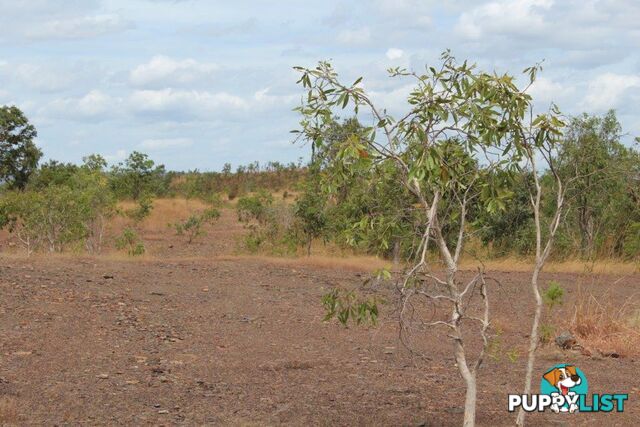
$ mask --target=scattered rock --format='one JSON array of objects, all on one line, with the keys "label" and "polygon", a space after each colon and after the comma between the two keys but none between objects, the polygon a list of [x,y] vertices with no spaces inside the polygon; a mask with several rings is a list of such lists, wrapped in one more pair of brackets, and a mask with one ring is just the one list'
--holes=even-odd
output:
[{"label": "scattered rock", "polygon": [[568,331],[563,331],[560,335],[555,338],[555,341],[558,346],[563,349],[571,349],[576,345],[577,341],[573,335]]},{"label": "scattered rock", "polygon": [[169,414],[169,411],[167,410],[160,410],[159,409],[158,414]]},{"label": "scattered rock", "polygon": [[114,275],[106,274],[105,273],[102,277],[105,279],[114,279]]},{"label": "scattered rock", "polygon": [[100,379],[108,379],[109,377],[109,375],[107,374],[101,374],[97,376]]}]

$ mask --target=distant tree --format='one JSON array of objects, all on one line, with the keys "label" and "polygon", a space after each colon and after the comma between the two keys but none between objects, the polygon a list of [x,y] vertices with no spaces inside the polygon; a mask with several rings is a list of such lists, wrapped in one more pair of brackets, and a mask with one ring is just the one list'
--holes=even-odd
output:
[{"label": "distant tree", "polygon": [[107,166],[107,163],[103,156],[96,154],[93,154],[83,157],[83,167],[89,170],[97,172],[103,172]]},{"label": "distant tree", "polygon": [[307,183],[307,187],[296,201],[294,208],[294,213],[297,223],[298,230],[302,235],[308,256],[311,256],[311,245],[314,239],[319,238],[325,231],[327,220],[325,208],[326,200],[322,193],[317,186],[317,181],[312,178]]},{"label": "distant tree", "polygon": [[78,170],[78,166],[71,163],[65,163],[54,160],[50,160],[39,167],[32,175],[28,185],[30,189],[40,190],[52,185],[68,185],[72,178]]},{"label": "distant tree", "polygon": [[33,140],[37,135],[37,131],[20,109],[14,106],[1,106],[0,111],[0,181],[6,182],[10,188],[23,190],[26,186],[30,176],[36,168],[42,153],[36,146]]},{"label": "distant tree", "polygon": [[614,111],[612,110],[602,116],[593,116],[586,114],[573,118],[570,123],[563,147],[559,155],[559,164],[558,171],[567,183],[567,202],[569,209],[565,233],[578,242],[579,251],[582,256],[589,259],[599,255],[620,255],[623,251],[625,237],[635,222],[640,221],[640,209],[635,199],[639,181],[640,157],[638,152],[624,145],[620,141],[622,130]]},{"label": "distant tree", "polygon": [[129,197],[136,201],[142,197],[149,194],[157,194],[163,190],[165,170],[164,164],[156,166],[154,161],[146,154],[135,151],[123,162],[116,166],[112,170],[112,185],[116,194],[125,197]]}]

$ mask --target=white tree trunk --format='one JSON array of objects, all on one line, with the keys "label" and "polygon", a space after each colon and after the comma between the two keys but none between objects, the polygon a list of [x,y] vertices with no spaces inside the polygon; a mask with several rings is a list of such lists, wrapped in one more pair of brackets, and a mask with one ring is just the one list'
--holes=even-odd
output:
[{"label": "white tree trunk", "polygon": [[[539,326],[542,310],[542,300],[539,289],[538,280],[539,272],[541,268],[540,261],[537,259],[532,277],[531,284],[535,302],[535,308],[530,337],[527,358],[527,363],[525,377],[525,384],[523,394],[530,394],[531,392],[532,377],[535,360],[535,352],[537,348],[539,340],[538,336]],[[521,427],[524,426],[525,412],[522,408],[519,409],[516,421],[516,425]]]}]

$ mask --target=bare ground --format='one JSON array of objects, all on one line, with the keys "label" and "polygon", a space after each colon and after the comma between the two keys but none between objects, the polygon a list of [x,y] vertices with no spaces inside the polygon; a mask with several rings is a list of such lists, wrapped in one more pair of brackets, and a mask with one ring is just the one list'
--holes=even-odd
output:
[{"label": "bare ground", "polygon": [[[462,418],[463,386],[450,354],[450,343],[441,333],[426,333],[416,338],[429,355],[429,360],[415,359],[399,344],[391,291],[381,290],[389,297],[379,325],[345,328],[333,322],[324,322],[320,298],[331,286],[359,284],[365,271],[343,268],[324,268],[252,258],[208,258],[202,256],[231,245],[223,239],[204,246],[169,245],[169,237],[155,236],[154,252],[164,260],[127,261],[104,258],[0,258],[0,424],[45,425],[203,425],[460,425]],[[635,358],[594,358],[548,346],[540,350],[536,370],[540,375],[555,363],[572,362],[587,374],[591,393],[629,393],[630,397],[623,414],[538,414],[528,417],[531,425],[636,425],[640,416],[638,362]],[[512,361],[502,353],[488,358],[479,375],[478,424],[487,426],[513,425],[513,415],[506,412],[506,394],[519,392],[523,384],[524,360],[521,356]],[[495,273],[502,286],[492,288],[494,317],[500,326],[502,348],[523,355],[532,310],[526,273]],[[640,274],[623,277],[601,276],[588,282],[576,274],[552,273],[542,278],[559,280],[567,289],[566,304],[559,312],[560,320],[571,315],[569,302],[576,296],[579,286],[621,304],[634,296],[640,284]]]}]

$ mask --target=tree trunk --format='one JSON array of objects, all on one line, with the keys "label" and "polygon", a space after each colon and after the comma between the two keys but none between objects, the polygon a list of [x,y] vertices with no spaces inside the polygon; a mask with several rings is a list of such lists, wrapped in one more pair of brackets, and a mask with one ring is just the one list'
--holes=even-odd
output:
[{"label": "tree trunk", "polygon": [[465,383],[466,389],[463,426],[466,427],[473,427],[475,423],[477,396],[477,389],[476,372],[469,369],[466,359],[465,352],[461,336],[460,335],[460,330],[456,327],[458,338],[454,338],[454,355],[458,369]]},{"label": "tree trunk", "polygon": [[395,240],[393,250],[393,265],[396,269],[398,265],[400,260],[400,248],[401,250],[400,244],[400,240],[399,238]]},{"label": "tree trunk", "polygon": [[[541,267],[541,260],[537,259],[532,277],[531,284],[535,302],[535,308],[534,315],[530,337],[525,378],[524,394],[530,394],[535,357],[535,352],[537,348],[539,339],[538,334],[539,325],[542,312],[542,300],[538,284],[538,277]],[[516,425],[521,427],[524,426],[525,413],[523,409],[519,409],[516,421]]]},{"label": "tree trunk", "polygon": [[477,395],[477,387],[475,375],[473,375],[470,380],[466,382],[466,392],[464,412],[463,427],[473,427],[475,424],[476,413]]}]

